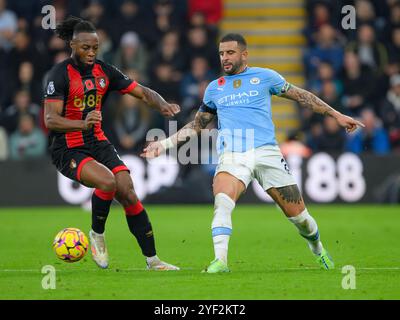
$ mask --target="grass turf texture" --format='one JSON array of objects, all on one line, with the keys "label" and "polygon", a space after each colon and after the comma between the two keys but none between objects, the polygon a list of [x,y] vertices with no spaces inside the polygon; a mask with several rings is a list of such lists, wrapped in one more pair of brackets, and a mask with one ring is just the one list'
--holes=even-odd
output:
[{"label": "grass turf texture", "polygon": [[[208,275],[199,272],[213,259],[213,253],[210,227],[212,216],[212,206],[146,206],[152,221],[159,256],[166,261],[180,266],[182,270],[178,272],[145,271],[145,263],[135,239],[130,234],[122,211],[118,206],[114,206],[108,220],[106,236],[110,257],[110,269],[100,270],[91,259],[90,251],[80,262],[69,264],[57,259],[51,248],[52,241],[57,232],[66,227],[78,227],[88,235],[91,218],[90,214],[78,208],[0,208],[0,239],[1,247],[0,270],[0,299],[225,299],[400,299],[400,251],[399,238],[400,230],[399,207],[383,206],[309,206],[310,212],[318,222],[323,243],[334,258],[336,269],[331,271],[320,270],[308,248],[304,239],[299,236],[295,228],[274,205],[248,206],[239,203],[233,214],[233,235],[230,242],[229,265],[232,273],[226,274]],[[57,272],[56,290],[43,290],[41,284],[43,276],[40,269],[45,265],[53,265]],[[344,290],[341,285],[343,276],[340,269],[345,265],[353,265],[356,269],[356,290]]]}]

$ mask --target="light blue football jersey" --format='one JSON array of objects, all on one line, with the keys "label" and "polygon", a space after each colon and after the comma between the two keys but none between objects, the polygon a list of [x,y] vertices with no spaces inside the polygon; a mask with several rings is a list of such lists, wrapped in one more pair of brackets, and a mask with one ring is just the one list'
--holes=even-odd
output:
[{"label": "light blue football jersey", "polygon": [[265,145],[277,145],[275,134],[275,128],[272,121],[271,108],[271,96],[283,94],[287,89],[288,85],[285,79],[278,73],[270,69],[255,67],[247,67],[242,73],[233,75],[227,75],[211,82],[206,89],[203,100],[203,104],[198,111],[215,113],[218,117],[218,128],[217,151],[219,154],[225,151],[242,152]]}]

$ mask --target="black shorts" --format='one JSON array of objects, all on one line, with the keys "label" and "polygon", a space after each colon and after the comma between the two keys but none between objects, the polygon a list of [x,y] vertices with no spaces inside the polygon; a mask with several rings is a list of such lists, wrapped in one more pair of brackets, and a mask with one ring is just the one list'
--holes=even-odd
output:
[{"label": "black shorts", "polygon": [[75,181],[82,183],[80,177],[81,171],[84,164],[90,161],[95,160],[108,168],[115,174],[121,171],[129,171],[129,170],[119,156],[113,145],[107,141],[100,141],[87,146],[83,146],[69,149],[65,148],[58,148],[51,151],[52,162],[63,175]]}]

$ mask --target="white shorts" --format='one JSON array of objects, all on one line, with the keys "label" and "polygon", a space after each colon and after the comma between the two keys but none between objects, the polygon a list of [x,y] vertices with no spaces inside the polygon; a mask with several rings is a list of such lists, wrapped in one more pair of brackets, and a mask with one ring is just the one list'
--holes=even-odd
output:
[{"label": "white shorts", "polygon": [[248,184],[254,179],[256,179],[265,191],[272,187],[280,187],[297,184],[296,183],[280,150],[279,146],[266,145],[242,153],[238,152],[225,152],[220,155],[215,174],[216,175],[220,172],[227,172],[243,182],[247,188]]}]

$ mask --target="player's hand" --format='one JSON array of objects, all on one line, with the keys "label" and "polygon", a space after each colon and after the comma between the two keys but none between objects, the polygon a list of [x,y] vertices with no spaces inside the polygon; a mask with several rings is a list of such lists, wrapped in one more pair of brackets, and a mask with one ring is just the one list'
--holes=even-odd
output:
[{"label": "player's hand", "polygon": [[160,111],[163,116],[168,117],[172,117],[180,112],[180,106],[176,104],[171,104],[167,103],[160,106]]},{"label": "player's hand", "polygon": [[92,128],[95,124],[100,123],[102,120],[102,116],[100,111],[94,110],[90,112],[89,112],[84,121],[85,126],[84,130],[88,130]]},{"label": "player's hand", "polygon": [[341,127],[345,128],[348,133],[350,133],[356,130],[358,126],[359,127],[365,127],[365,125],[359,121],[356,120],[351,117],[341,114],[340,114],[336,116],[336,119],[338,123]]},{"label": "player's hand", "polygon": [[149,158],[151,159],[157,157],[162,153],[166,150],[165,149],[159,141],[153,141],[155,142],[150,142],[143,150],[143,152],[139,155],[144,158]]}]

